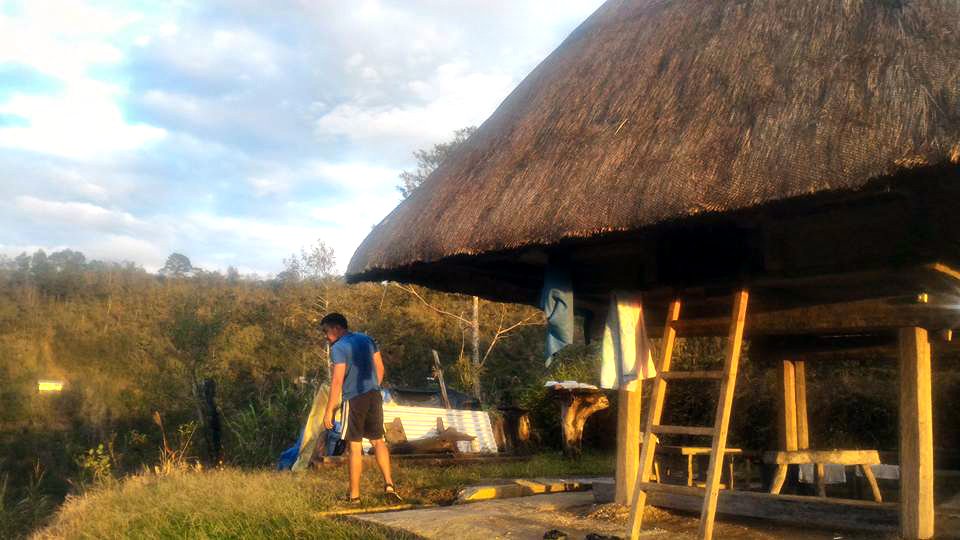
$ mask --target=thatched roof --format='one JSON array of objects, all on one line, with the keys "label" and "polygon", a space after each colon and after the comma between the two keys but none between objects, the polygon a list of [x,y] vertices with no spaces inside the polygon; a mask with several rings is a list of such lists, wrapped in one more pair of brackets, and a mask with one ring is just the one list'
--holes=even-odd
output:
[{"label": "thatched roof", "polygon": [[514,90],[472,138],[373,230],[351,260],[346,276],[352,281],[408,278],[438,262],[459,260],[460,279],[469,279],[468,256],[642,230],[655,224],[754,207],[815,193],[862,189],[879,177],[917,166],[960,162],[960,2],[953,0],[712,0],[708,2],[655,0],[609,0],[577,29]]}]

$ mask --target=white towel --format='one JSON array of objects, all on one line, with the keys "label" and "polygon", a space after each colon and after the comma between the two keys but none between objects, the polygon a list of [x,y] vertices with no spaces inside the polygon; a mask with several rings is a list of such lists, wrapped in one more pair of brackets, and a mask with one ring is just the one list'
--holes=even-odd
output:
[{"label": "white towel", "polygon": [[[825,464],[824,468],[825,484],[842,484],[846,483],[845,466],[837,464]],[[814,481],[814,464],[801,464],[799,470],[799,478],[800,482],[812,484]]]},{"label": "white towel", "polygon": [[611,295],[610,307],[604,330],[602,344],[601,387],[611,389],[623,387],[633,391],[636,386],[635,381],[655,377],[656,371],[647,337],[643,315],[642,301],[639,294],[619,292]]},{"label": "white towel", "polygon": [[[871,469],[876,479],[900,480],[900,470],[898,465],[877,464],[871,465]],[[859,467],[856,470],[857,476],[863,476],[863,474]]]}]

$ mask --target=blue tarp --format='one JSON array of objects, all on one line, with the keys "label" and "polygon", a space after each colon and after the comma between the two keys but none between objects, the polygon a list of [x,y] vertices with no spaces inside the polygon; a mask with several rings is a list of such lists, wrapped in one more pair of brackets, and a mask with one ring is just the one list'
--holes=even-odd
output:
[{"label": "blue tarp", "polygon": [[541,306],[545,313],[548,326],[546,344],[546,366],[550,365],[555,354],[574,341],[574,307],[572,281],[570,273],[566,268],[556,265],[548,265],[545,272],[544,283],[541,298]]}]

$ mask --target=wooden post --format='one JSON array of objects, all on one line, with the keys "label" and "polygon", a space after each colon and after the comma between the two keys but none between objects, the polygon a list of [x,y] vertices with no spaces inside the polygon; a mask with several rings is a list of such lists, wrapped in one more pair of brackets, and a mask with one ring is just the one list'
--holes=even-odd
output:
[{"label": "wooden post", "polygon": [[795,383],[796,405],[797,441],[798,450],[805,450],[810,449],[806,385],[805,364],[803,360],[794,361]]},{"label": "wooden post", "polygon": [[924,540],[934,537],[933,475],[934,471],[933,452],[930,345],[926,330],[918,327],[901,328],[899,336],[900,388],[900,471],[901,479],[900,510],[901,536],[908,540]]},{"label": "wooden post", "polygon": [[794,362],[790,360],[782,360],[780,368],[782,395],[779,404],[780,412],[779,416],[780,442],[782,449],[788,451],[794,451],[798,449],[797,432],[797,409],[796,376]]},{"label": "wooden post", "polygon": [[634,385],[634,390],[620,388],[618,392],[618,404],[617,454],[615,503],[625,505],[632,501],[634,487],[636,482],[639,463],[642,401],[641,396],[641,384]]},{"label": "wooden post", "polygon": [[440,362],[439,356],[437,351],[432,349],[433,361],[433,370],[434,376],[437,380],[440,387],[442,403],[446,409],[452,409],[451,403],[450,403],[442,369]]}]

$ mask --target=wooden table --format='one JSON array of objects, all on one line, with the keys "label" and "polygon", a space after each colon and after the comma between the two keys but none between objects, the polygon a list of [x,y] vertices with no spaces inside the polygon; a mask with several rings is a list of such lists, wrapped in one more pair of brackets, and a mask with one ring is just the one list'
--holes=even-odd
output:
[{"label": "wooden table", "polygon": [[818,493],[819,497],[825,497],[824,464],[835,464],[860,467],[871,488],[875,503],[882,503],[882,498],[877,481],[871,469],[872,465],[881,463],[878,452],[874,450],[831,450],[827,451],[807,450],[783,451],[765,452],[764,461],[778,466],[770,491],[771,494],[779,494],[786,478],[789,465],[814,464],[816,469]]},{"label": "wooden table", "polygon": [[[711,447],[674,446],[660,445],[657,449],[658,454],[672,455],[685,457],[687,464],[687,470],[686,474],[687,486],[695,486],[694,460],[696,456],[709,456],[711,452]],[[734,456],[743,454],[743,450],[738,448],[727,448],[724,452],[724,459],[728,461],[729,489],[734,489],[734,481],[733,458]]]}]

